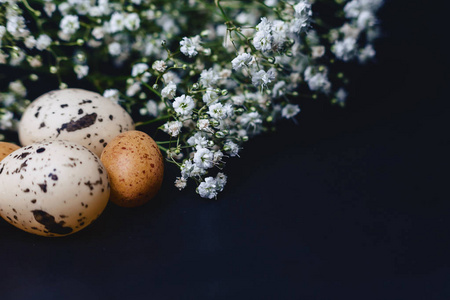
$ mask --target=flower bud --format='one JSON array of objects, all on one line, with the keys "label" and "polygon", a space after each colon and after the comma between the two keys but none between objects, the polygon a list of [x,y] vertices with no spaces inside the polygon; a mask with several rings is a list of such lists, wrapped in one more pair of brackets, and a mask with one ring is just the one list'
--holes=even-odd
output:
[{"label": "flower bud", "polygon": [[214,119],[210,120],[210,122],[211,126],[216,127],[220,125],[220,122],[218,120]]},{"label": "flower bud", "polygon": [[219,131],[215,133],[215,137],[220,139],[225,137],[226,135],[221,131]]},{"label": "flower bud", "polygon": [[236,111],[234,111],[236,115],[240,115],[244,113],[245,111],[245,109],[241,107],[236,109],[234,110]]}]

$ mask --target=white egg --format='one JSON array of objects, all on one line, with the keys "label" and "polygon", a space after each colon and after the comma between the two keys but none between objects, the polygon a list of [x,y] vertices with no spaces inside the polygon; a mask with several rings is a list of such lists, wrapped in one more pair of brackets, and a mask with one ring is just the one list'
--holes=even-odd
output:
[{"label": "white egg", "polygon": [[56,140],[52,141],[37,143],[21,148],[11,153],[0,162],[0,214],[6,221],[19,228],[28,232],[44,236],[62,236],[77,232],[97,219],[107,205],[110,193],[109,179],[106,170],[100,160],[93,152],[82,146],[73,142]]},{"label": "white egg", "polygon": [[69,140],[85,146],[99,156],[106,145],[114,137],[123,132],[134,129],[134,124],[130,115],[118,104],[96,93],[80,89],[64,89],[49,92],[41,96],[31,103],[26,109],[20,121],[18,129],[19,139],[22,146],[46,140]]}]

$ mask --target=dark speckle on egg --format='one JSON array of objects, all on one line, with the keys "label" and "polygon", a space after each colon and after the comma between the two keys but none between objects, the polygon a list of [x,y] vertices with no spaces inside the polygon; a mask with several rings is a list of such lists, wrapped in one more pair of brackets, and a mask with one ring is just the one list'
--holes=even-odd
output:
[{"label": "dark speckle on egg", "polygon": [[65,222],[63,221],[58,222],[58,224],[55,220],[55,217],[42,210],[33,210],[32,212],[34,217],[37,222],[45,226],[45,228],[51,233],[62,234],[68,234],[72,232],[74,230],[70,227],[66,227],[64,226]]}]

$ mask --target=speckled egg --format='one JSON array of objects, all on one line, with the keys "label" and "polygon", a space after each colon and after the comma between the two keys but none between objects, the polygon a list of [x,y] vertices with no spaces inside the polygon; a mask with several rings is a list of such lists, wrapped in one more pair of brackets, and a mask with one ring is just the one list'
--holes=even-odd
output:
[{"label": "speckled egg", "polygon": [[123,132],[134,129],[134,124],[130,115],[119,105],[97,93],[92,92],[80,89],[64,89],[49,92],[39,97],[28,106],[23,115],[19,124],[18,130],[20,142],[23,147],[32,143],[56,139],[73,141],[86,147],[99,156],[100,156],[103,149],[112,138]]},{"label": "speckled egg", "polygon": [[121,134],[116,137],[106,146],[101,155],[101,159],[109,175],[111,187],[111,193],[110,200],[120,206],[127,207],[134,207],[142,205],[154,197],[160,189],[163,180],[164,168],[163,158],[157,145],[153,139],[144,132],[133,130]]},{"label": "speckled egg", "polygon": [[106,170],[97,155],[81,145],[72,142],[58,140],[31,144],[21,148],[11,153],[0,162],[0,215],[11,224],[25,231],[44,236],[62,236],[74,233],[85,227],[98,218],[106,206],[109,198],[110,190],[109,181]]},{"label": "speckled egg", "polygon": [[0,161],[5,157],[14,151],[20,148],[21,147],[17,145],[12,143],[6,142],[0,142]]}]

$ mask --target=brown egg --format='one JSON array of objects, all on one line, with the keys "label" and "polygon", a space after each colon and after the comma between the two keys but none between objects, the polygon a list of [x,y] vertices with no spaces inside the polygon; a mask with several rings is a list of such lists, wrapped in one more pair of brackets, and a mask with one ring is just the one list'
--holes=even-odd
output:
[{"label": "brown egg", "polygon": [[163,180],[164,166],[163,158],[158,146],[152,138],[145,133],[140,131],[132,130],[120,134],[110,141],[101,154],[101,160],[107,170],[110,179],[111,189],[110,200],[117,205],[125,207],[134,207],[142,205],[154,197],[160,189]]},{"label": "brown egg", "polygon": [[17,145],[12,143],[4,142],[0,142],[0,161],[14,151],[20,149],[20,146]]}]

